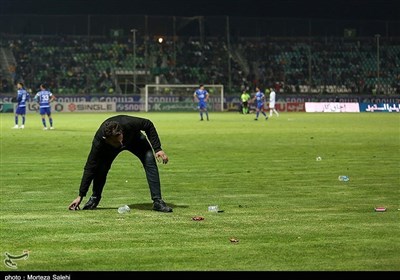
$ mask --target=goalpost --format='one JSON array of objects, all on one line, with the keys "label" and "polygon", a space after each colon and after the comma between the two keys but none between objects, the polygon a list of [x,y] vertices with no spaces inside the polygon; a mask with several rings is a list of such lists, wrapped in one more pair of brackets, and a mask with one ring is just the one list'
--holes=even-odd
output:
[{"label": "goalpost", "polygon": [[[197,110],[197,103],[194,103],[193,95],[195,91],[200,85],[188,84],[145,84],[145,111],[190,111]],[[209,93],[208,111],[224,111],[224,86],[221,84],[204,84],[204,87]]]}]

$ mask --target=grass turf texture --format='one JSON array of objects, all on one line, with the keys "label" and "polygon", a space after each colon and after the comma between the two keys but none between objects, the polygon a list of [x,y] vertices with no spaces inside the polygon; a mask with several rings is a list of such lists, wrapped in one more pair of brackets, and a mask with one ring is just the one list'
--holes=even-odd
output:
[{"label": "grass turf texture", "polygon": [[[137,158],[127,152],[121,153],[111,168],[98,211],[67,211],[68,205],[77,195],[83,169],[94,133],[101,122],[112,114],[53,114],[55,130],[43,132],[39,115],[28,115],[25,130],[13,130],[14,118],[13,114],[1,114],[1,144],[0,148],[1,186],[1,254],[18,255],[29,249],[29,259],[16,261],[19,271],[363,271],[400,271],[400,175],[400,113],[351,113],[347,114],[325,113],[283,113],[266,121],[262,118],[254,122],[254,115],[243,115],[236,113],[210,113],[210,121],[200,122],[198,113],[131,113],[134,115],[151,119],[158,130],[164,149],[171,159],[167,165],[159,165],[164,200],[175,209],[173,213],[162,213],[153,211],[144,171]],[[131,212],[119,215],[117,208],[125,203],[131,207]],[[224,213],[212,213],[207,210],[209,205],[218,205]],[[349,175],[350,182],[339,182],[338,175]],[[374,208],[380,206],[387,207],[387,212],[375,212]],[[193,216],[204,216],[204,221],[192,221]],[[2,263],[0,270],[11,271]],[[240,241],[231,243],[230,237]]]}]

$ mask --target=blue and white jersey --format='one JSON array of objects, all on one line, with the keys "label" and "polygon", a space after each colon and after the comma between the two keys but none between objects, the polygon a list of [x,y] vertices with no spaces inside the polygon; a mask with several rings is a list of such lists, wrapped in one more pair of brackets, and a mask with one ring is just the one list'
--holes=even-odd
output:
[{"label": "blue and white jersey", "polygon": [[257,104],[258,105],[262,105],[264,102],[265,96],[263,92],[259,91],[258,91],[255,96],[255,97]]},{"label": "blue and white jersey", "polygon": [[50,107],[50,103],[52,95],[52,94],[50,91],[46,90],[42,90],[36,93],[35,99],[38,103],[39,101],[39,107],[42,108],[46,108]]},{"label": "blue and white jersey", "polygon": [[206,97],[208,93],[207,90],[203,89],[204,90],[198,89],[197,89],[194,94],[196,95],[200,103],[201,101],[201,103],[205,102]]},{"label": "blue and white jersey", "polygon": [[17,97],[18,107],[26,107],[26,103],[30,98],[30,96],[28,92],[23,88],[19,89],[18,89],[17,93]]}]

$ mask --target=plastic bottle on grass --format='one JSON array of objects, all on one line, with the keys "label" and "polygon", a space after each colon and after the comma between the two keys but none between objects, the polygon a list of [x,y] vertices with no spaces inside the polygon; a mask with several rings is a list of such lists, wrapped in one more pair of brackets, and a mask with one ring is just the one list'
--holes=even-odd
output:
[{"label": "plastic bottle on grass", "polygon": [[349,177],[344,175],[340,175],[338,178],[339,181],[344,181],[345,182],[349,181]]},{"label": "plastic bottle on grass", "polygon": [[210,205],[212,206],[208,206],[208,211],[211,212],[218,212],[219,210],[219,209],[218,205]]},{"label": "plastic bottle on grass", "polygon": [[125,205],[118,208],[118,213],[122,214],[125,213],[130,212],[130,209],[128,205]]}]

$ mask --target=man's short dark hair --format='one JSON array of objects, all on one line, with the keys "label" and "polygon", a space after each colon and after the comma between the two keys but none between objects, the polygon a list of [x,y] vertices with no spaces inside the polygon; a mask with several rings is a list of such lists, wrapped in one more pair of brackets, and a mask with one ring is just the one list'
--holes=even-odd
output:
[{"label": "man's short dark hair", "polygon": [[108,121],[105,123],[104,132],[104,137],[106,138],[112,136],[114,136],[122,134],[122,128],[120,124],[118,122],[114,121]]}]

